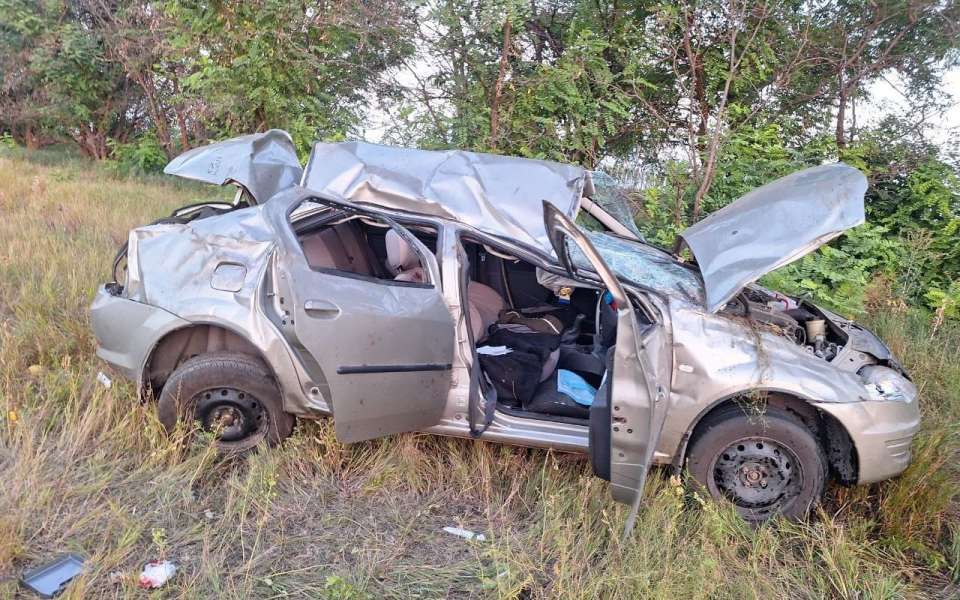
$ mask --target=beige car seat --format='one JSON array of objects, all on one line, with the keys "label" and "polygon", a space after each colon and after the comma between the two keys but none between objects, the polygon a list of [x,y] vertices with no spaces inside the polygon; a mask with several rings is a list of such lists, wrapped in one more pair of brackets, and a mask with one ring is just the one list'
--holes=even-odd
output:
[{"label": "beige car seat", "polygon": [[[475,341],[479,341],[484,338],[489,327],[497,321],[499,314],[505,307],[504,299],[492,288],[478,282],[470,281],[467,288],[467,300],[470,322]],[[398,281],[426,282],[426,275],[416,252],[394,229],[386,233],[385,241],[387,257],[387,265]]]},{"label": "beige car seat", "polygon": [[387,259],[387,266],[397,281],[420,282],[426,282],[427,278],[419,257],[415,250],[395,230],[391,229],[386,233],[385,240]]},{"label": "beige car seat", "polygon": [[369,254],[369,247],[363,237],[362,233],[355,222],[345,222],[305,236],[300,238],[306,259],[311,268],[322,268],[333,269],[371,276],[376,275],[372,265],[372,258]]}]

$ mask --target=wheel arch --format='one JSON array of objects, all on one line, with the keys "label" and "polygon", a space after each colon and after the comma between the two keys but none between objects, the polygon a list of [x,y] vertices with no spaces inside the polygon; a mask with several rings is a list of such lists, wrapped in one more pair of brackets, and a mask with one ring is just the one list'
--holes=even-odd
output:
[{"label": "wheel arch", "polygon": [[678,469],[684,466],[692,443],[712,416],[716,416],[735,407],[745,408],[751,406],[774,406],[792,414],[801,420],[822,447],[827,457],[831,475],[843,485],[852,485],[857,482],[859,473],[859,459],[856,447],[847,429],[837,418],[813,405],[815,400],[792,391],[756,388],[742,391],[722,397],[709,404],[691,423],[681,441],[673,461],[673,466]]},{"label": "wheel arch", "polygon": [[266,356],[255,344],[242,334],[222,324],[206,322],[191,322],[190,325],[176,328],[160,336],[147,355],[141,370],[139,387],[141,397],[158,397],[166,381],[174,370],[185,361],[194,356],[219,351],[233,351],[252,356],[262,361],[279,385],[275,369]]}]

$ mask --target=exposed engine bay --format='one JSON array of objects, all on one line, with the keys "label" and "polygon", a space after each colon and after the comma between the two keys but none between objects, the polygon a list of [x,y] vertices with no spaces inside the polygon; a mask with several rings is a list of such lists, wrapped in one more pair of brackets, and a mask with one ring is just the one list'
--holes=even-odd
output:
[{"label": "exposed engine bay", "polygon": [[791,297],[756,286],[749,286],[726,305],[722,314],[747,320],[753,326],[760,326],[766,330],[790,339],[810,353],[829,362],[836,358],[848,340],[848,334],[833,323],[820,309],[804,301],[798,301]]}]

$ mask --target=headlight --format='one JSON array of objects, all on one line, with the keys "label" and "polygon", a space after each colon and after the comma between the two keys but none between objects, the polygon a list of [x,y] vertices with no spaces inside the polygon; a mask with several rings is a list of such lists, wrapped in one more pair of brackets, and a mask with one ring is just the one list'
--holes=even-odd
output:
[{"label": "headlight", "polygon": [[864,386],[870,399],[878,401],[888,401],[908,403],[912,402],[917,396],[917,390],[914,384],[896,371],[887,367],[874,365],[861,368],[860,375],[864,382]]}]

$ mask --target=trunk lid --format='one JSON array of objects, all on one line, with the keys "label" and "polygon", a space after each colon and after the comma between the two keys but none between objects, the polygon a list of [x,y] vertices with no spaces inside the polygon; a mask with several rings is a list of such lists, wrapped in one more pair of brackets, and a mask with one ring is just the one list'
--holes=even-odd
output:
[{"label": "trunk lid", "polygon": [[252,197],[256,204],[261,204],[277,193],[299,183],[303,172],[292,140],[288,133],[281,130],[273,129],[262,133],[246,135],[191,149],[174,158],[164,169],[163,173],[217,185],[235,183],[245,189]]}]

